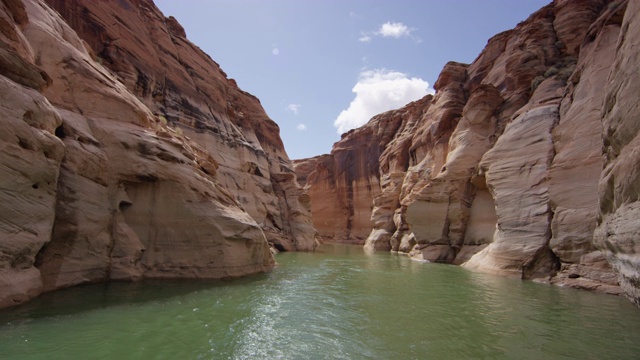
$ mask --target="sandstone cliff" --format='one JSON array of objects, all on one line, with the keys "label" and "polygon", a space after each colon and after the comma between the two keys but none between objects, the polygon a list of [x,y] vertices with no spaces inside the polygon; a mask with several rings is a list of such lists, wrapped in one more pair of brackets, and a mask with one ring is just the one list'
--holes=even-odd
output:
[{"label": "sandstone cliff", "polygon": [[83,283],[111,280],[131,280],[147,277],[233,277],[268,270],[274,265],[267,241],[275,242],[283,250],[313,250],[316,244],[309,214],[309,198],[297,185],[294,172],[279,137],[277,125],[269,119],[255,97],[240,90],[207,55],[190,43],[174,18],[165,18],[150,0],[84,1],[3,0],[0,4],[0,117],[2,124],[0,170],[0,308],[28,300],[42,292]]},{"label": "sandstone cliff", "polygon": [[[638,229],[632,218],[637,200],[635,140],[637,133],[637,70],[640,66],[637,53],[638,1],[627,8],[626,1],[578,1],[556,0],[510,30],[494,36],[473,64],[447,63],[434,86],[436,93],[397,110],[381,114],[362,127],[345,134],[329,155],[295,161],[298,177],[305,180],[311,197],[314,222],[321,234],[341,240],[360,242],[367,231],[365,248],[405,252],[418,259],[459,264],[483,271],[526,279],[545,279],[557,284],[619,294],[618,277],[627,293],[638,300],[638,241],[633,239]],[[329,219],[362,219],[368,211],[371,221],[335,222],[329,229]],[[605,140],[605,164],[601,155],[603,135]],[[342,161],[344,151],[349,151],[348,161]],[[335,194],[354,194],[342,198]]]},{"label": "sandstone cliff", "polygon": [[599,184],[599,200],[598,223],[594,237],[596,246],[603,251],[619,276],[621,286],[628,298],[640,307],[640,212],[640,104],[638,100],[640,93],[640,56],[638,52],[640,45],[640,1],[630,1],[622,23],[622,29],[616,47],[616,54],[605,90],[605,96],[602,113],[604,124],[603,130],[605,166]]}]

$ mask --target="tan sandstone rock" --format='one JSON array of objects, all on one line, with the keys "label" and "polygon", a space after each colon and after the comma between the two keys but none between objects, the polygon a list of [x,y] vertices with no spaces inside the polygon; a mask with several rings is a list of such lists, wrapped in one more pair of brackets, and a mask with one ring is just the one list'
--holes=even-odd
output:
[{"label": "tan sandstone rock", "polygon": [[[603,252],[618,274],[620,285],[629,299],[640,307],[640,221],[640,190],[640,123],[638,119],[640,115],[640,105],[637,100],[640,93],[640,60],[638,54],[638,48],[640,44],[640,2],[630,1],[624,15],[620,36],[616,46],[617,52],[605,90],[605,98],[602,112],[604,123],[603,131],[605,167],[599,182],[599,200],[598,223],[594,236],[596,246]],[[611,12],[624,10],[616,8]]]},{"label": "tan sandstone rock", "polygon": [[[618,270],[629,288],[634,288],[638,271],[633,259],[636,243],[631,239],[635,197],[625,187],[633,189],[632,145],[638,130],[632,125],[635,107],[617,99],[632,99],[635,60],[630,39],[636,15],[629,15],[625,1],[558,1],[544,7],[514,28],[494,36],[474,62],[468,65],[451,63],[445,67],[435,85],[436,94],[402,108],[374,117],[370,123],[349,133],[347,137],[367,136],[370,126],[396,118],[399,125],[385,146],[378,161],[379,193],[372,198],[371,231],[365,246],[370,249],[401,251],[417,259],[460,264],[474,269],[515,277],[544,279],[556,284],[610,293],[619,293],[615,273],[605,260],[602,253]],[[602,166],[602,110],[605,114],[606,169],[597,188]],[[318,169],[309,162],[298,175],[310,179]],[[312,203],[325,194],[307,180]],[[324,183],[331,183],[332,174],[342,174],[345,168],[333,166]],[[594,239],[599,197],[602,218]],[[629,28],[621,31],[623,17]],[[366,153],[366,149],[358,149],[353,154]],[[328,208],[322,218],[331,218]]]},{"label": "tan sandstone rock", "polygon": [[267,117],[256,98],[238,89],[210,58],[185,39],[184,31],[174,19],[165,19],[151,1],[92,2],[53,2],[75,31],[48,5],[40,0],[1,2],[0,16],[8,26],[0,26],[0,115],[3,126],[0,144],[4,150],[0,162],[0,181],[4,182],[0,194],[0,307],[14,305],[46,291],[88,282],[148,278],[219,278],[234,277],[268,270],[275,265],[267,240],[280,243],[283,249],[312,250],[316,244],[309,214],[310,200],[298,184],[279,137],[277,125]]},{"label": "tan sandstone rock", "polygon": [[163,122],[201,146],[219,166],[217,170],[217,182],[232,193],[240,205],[261,227],[271,242],[278,243],[282,249],[310,251],[316,247],[315,233],[308,210],[300,200],[302,193],[298,188],[292,167],[279,136],[279,127],[267,115],[256,97],[239,89],[234,80],[230,79],[211,58],[188,40],[184,30],[173,17],[166,18],[151,1],[99,2],[87,0],[47,0],[78,33],[90,50],[121,82]]},{"label": "tan sandstone rock", "polygon": [[[521,115],[509,124],[493,148],[483,156],[481,167],[496,203],[497,227],[492,243],[484,250],[471,258],[466,264],[467,267],[502,274],[511,274],[518,277],[527,278],[535,276],[537,272],[548,273],[554,272],[552,256],[546,246],[550,238],[549,220],[550,212],[549,206],[547,172],[548,164],[553,157],[553,143],[551,137],[551,129],[558,120],[557,104],[550,104],[530,110]],[[550,263],[541,266],[537,263],[541,261]]]},{"label": "tan sandstone rock", "polygon": [[51,104],[37,91],[13,82],[0,75],[0,102],[6,106],[0,107],[3,130],[0,136],[2,155],[0,159],[0,212],[2,216],[0,220],[0,307],[12,305],[29,299],[42,291],[42,282],[39,270],[34,267],[36,256],[40,250],[50,239],[55,216],[56,191],[61,162],[65,152],[63,143],[53,134],[61,122],[60,117]]}]

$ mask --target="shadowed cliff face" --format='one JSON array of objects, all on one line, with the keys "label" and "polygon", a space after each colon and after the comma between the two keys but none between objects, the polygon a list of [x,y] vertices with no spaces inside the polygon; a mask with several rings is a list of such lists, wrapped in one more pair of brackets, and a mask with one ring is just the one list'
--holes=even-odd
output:
[{"label": "shadowed cliff face", "polygon": [[[631,124],[638,115],[631,72],[637,71],[638,59],[632,39],[638,12],[626,10],[626,1],[556,1],[540,10],[513,29],[494,36],[472,64],[447,63],[435,85],[436,94],[393,111],[377,115],[369,123],[344,135],[329,155],[293,162],[311,197],[314,222],[322,235],[341,241],[361,242],[361,234],[369,232],[364,246],[371,249],[401,251],[419,259],[458,264],[477,270],[527,279],[543,279],[563,285],[619,294],[618,278],[632,298],[638,299],[638,266],[635,260],[637,241],[631,239],[635,224],[630,219],[635,197],[625,195],[635,184],[630,155],[636,130]],[[370,213],[370,222],[360,221],[360,228],[334,221],[330,229],[321,227],[330,220],[364,216]],[[378,168],[365,173],[342,166],[361,168],[377,162]],[[357,198],[336,196],[365,186]],[[338,161],[345,148],[353,156],[348,163]],[[604,135],[606,162],[601,157]]]},{"label": "shadowed cliff face", "polygon": [[309,197],[300,189],[280,139],[277,125],[269,119],[256,98],[242,91],[219,69],[218,65],[185,38],[184,31],[174,19],[164,17],[151,1],[51,1],[64,19],[44,1],[0,1],[0,115],[3,123],[0,208],[0,307],[21,303],[42,292],[83,283],[113,280],[133,280],[145,277],[168,278],[227,278],[265,271],[275,265],[267,241],[289,250],[311,250],[315,248],[314,230],[309,216]]}]

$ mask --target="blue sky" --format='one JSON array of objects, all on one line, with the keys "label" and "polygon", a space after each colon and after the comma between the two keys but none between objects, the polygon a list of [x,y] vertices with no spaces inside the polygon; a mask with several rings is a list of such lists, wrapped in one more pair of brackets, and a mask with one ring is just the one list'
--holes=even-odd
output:
[{"label": "blue sky", "polygon": [[172,15],[183,25],[189,39],[210,55],[241,88],[257,96],[270,117],[279,124],[283,141],[290,158],[295,159],[329,153],[334,142],[340,139],[339,133],[365,123],[374,114],[393,108],[397,108],[428,93],[446,61],[472,62],[493,35],[513,27],[550,1],[527,0],[314,0],[154,0],[166,16]]}]

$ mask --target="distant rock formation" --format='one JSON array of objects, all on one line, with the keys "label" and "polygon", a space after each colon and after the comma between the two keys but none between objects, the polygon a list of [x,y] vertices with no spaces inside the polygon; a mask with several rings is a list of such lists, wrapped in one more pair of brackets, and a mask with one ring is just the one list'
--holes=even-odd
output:
[{"label": "distant rock formation", "polygon": [[283,250],[313,250],[317,244],[309,210],[309,197],[299,187],[275,124],[265,113],[256,97],[240,90],[207,55],[186,39],[183,28],[172,18],[165,18],[150,0],[82,1],[3,0],[0,6],[0,116],[2,122],[0,176],[0,308],[23,302],[43,292],[84,283],[112,280],[133,280],[145,277],[164,278],[225,278],[266,271],[274,265],[268,242]]},{"label": "distant rock formation", "polygon": [[637,52],[640,25],[638,1],[608,1],[556,1],[541,9],[513,29],[494,36],[473,64],[447,63],[434,86],[437,92],[405,107],[375,116],[368,124],[344,134],[330,154],[294,162],[299,179],[304,179],[311,198],[314,223],[321,236],[361,244],[370,249],[402,251],[417,259],[458,264],[477,270],[526,279],[544,279],[556,284],[618,294],[621,287],[637,304],[640,298],[639,222],[631,220],[639,200],[636,145],[638,132],[638,72],[640,61]]}]

